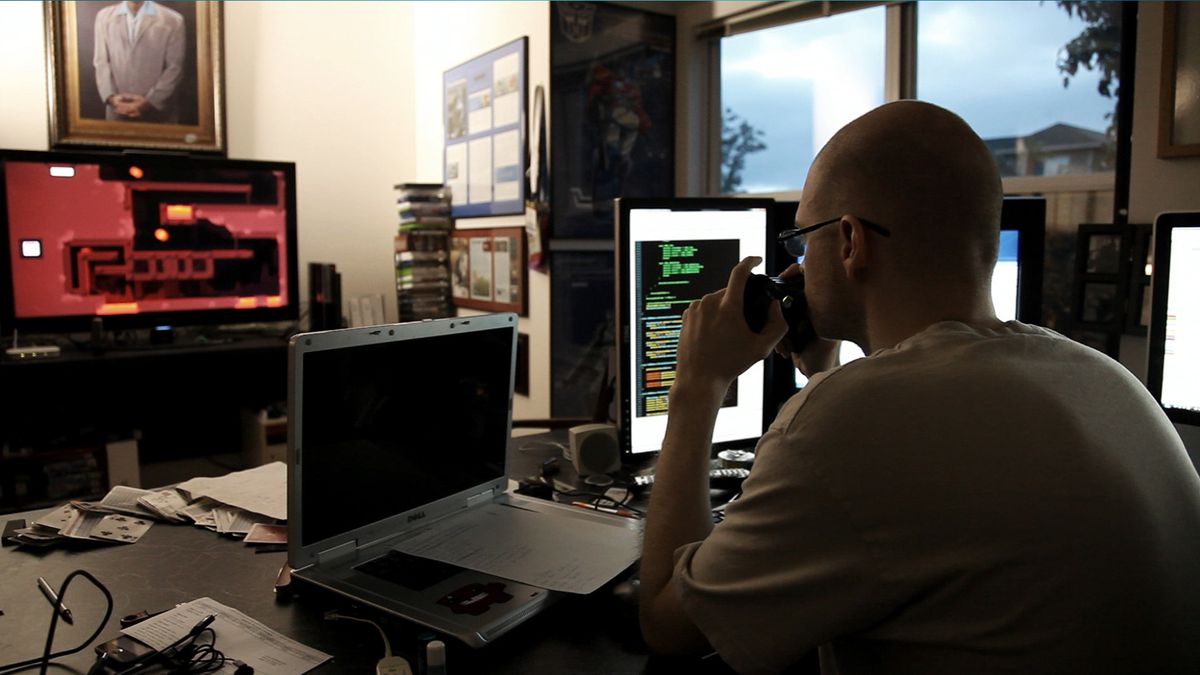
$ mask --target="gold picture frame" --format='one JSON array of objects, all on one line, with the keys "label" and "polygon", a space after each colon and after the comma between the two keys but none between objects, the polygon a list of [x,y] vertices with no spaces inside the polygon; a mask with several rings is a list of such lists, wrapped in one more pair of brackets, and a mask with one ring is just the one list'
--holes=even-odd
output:
[{"label": "gold picture frame", "polygon": [[1200,156],[1200,68],[1200,40],[1196,39],[1195,27],[1200,25],[1200,7],[1190,3],[1164,2],[1163,7],[1163,25],[1157,157],[1162,158],[1189,157]]},{"label": "gold picture frame", "polygon": [[[220,2],[166,2],[142,3],[137,14],[126,15],[130,8],[123,2],[44,2],[51,147],[83,146],[156,149],[225,154],[223,51],[223,14]],[[135,24],[129,16],[141,16]]]}]

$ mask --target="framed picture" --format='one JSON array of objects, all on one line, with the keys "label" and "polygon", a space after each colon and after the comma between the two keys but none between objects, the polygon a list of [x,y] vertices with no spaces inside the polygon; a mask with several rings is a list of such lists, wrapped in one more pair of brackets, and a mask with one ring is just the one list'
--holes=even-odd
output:
[{"label": "framed picture", "polygon": [[126,2],[48,2],[44,3],[46,33],[48,92],[52,146],[100,146],[226,153],[222,40],[222,11],[220,2],[163,2],[141,3],[135,12]]},{"label": "framed picture", "polygon": [[1163,25],[1158,134],[1158,157],[1163,158],[1200,156],[1200,41],[1182,38],[1200,35],[1200,7],[1193,3],[1179,2],[1164,2],[1163,7]]},{"label": "framed picture", "polygon": [[676,18],[604,2],[551,2],[550,7],[550,110],[551,192],[552,204],[550,237],[554,239],[613,239],[613,199],[619,197],[673,197],[674,189]]},{"label": "framed picture", "polygon": [[444,162],[444,182],[451,187],[452,214],[455,218],[517,214],[524,214],[526,191],[527,144],[526,139],[527,101],[527,37],[522,37],[444,72],[443,80]]},{"label": "framed picture", "polygon": [[1120,234],[1094,234],[1089,237],[1085,271],[1089,274],[1117,274],[1120,270],[1122,238]]},{"label": "framed picture", "polygon": [[527,278],[525,260],[525,231],[523,227],[498,228],[461,229],[451,232],[451,280],[452,300],[456,306],[497,312],[510,311],[527,316]]}]

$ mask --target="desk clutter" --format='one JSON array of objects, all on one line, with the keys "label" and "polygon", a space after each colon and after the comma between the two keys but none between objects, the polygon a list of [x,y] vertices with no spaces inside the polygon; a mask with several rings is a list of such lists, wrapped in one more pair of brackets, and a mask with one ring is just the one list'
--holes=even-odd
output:
[{"label": "desk clutter", "polygon": [[286,526],[278,523],[286,520],[286,466],[279,461],[256,468],[234,472],[218,478],[194,478],[174,487],[155,491],[122,486],[113,487],[99,502],[73,501],[64,504],[31,524],[12,523],[4,529],[4,543],[33,548],[46,548],[77,541],[134,544],[157,522],[180,524],[187,523],[222,534],[243,538],[247,544],[281,545],[287,542]]}]

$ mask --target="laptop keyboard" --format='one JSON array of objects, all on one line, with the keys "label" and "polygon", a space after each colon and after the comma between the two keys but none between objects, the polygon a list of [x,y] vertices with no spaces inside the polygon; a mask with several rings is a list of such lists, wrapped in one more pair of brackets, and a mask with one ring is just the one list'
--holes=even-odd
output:
[{"label": "laptop keyboard", "polygon": [[438,561],[409,555],[395,551],[390,551],[384,555],[356,566],[354,570],[397,584],[414,591],[422,591],[460,572],[462,568]]}]

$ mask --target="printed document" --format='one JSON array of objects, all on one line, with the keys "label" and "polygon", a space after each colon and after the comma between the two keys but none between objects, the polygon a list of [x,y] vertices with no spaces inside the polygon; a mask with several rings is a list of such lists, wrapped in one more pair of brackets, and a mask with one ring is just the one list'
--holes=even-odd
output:
[{"label": "printed document", "polygon": [[[162,650],[189,632],[196,624],[209,615],[215,615],[216,619],[210,626],[217,637],[217,647],[227,658],[240,660],[252,667],[256,673],[301,673],[309,671],[331,658],[328,654],[309,648],[274,631],[257,621],[234,609],[207,598],[200,598],[122,630],[123,634],[136,639],[157,650]],[[228,662],[219,672],[233,673],[237,666]]]},{"label": "printed document", "polygon": [[287,472],[284,462],[274,462],[252,469],[234,472],[217,478],[203,477],[190,479],[176,487],[185,492],[194,500],[203,496],[226,505],[236,507],[279,520],[286,520]]}]

